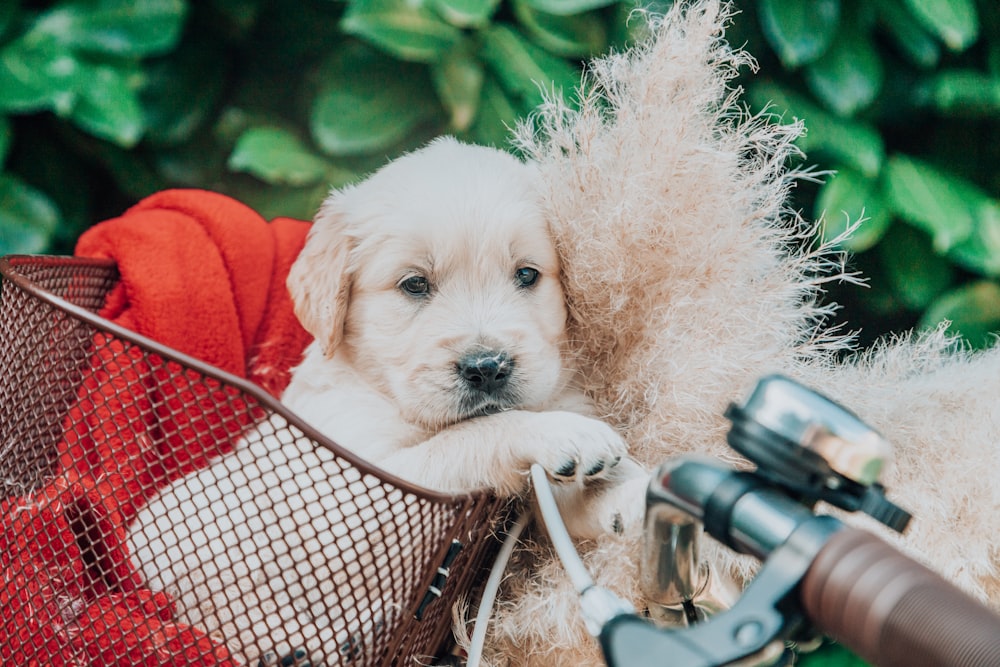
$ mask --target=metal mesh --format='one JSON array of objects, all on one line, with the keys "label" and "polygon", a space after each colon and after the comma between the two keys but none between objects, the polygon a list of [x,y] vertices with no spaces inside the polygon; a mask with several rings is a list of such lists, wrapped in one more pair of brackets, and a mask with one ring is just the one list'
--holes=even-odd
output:
[{"label": "metal mesh", "polygon": [[453,601],[472,586],[480,567],[497,545],[491,534],[504,511],[500,501],[480,495],[454,497],[431,493],[388,477],[322,438],[258,388],[130,332],[96,315],[118,283],[114,263],[72,258],[14,257],[0,260],[0,568],[0,661],[21,665],[166,665],[257,664],[266,655],[306,654],[314,665],[387,665],[425,663],[448,641]]}]

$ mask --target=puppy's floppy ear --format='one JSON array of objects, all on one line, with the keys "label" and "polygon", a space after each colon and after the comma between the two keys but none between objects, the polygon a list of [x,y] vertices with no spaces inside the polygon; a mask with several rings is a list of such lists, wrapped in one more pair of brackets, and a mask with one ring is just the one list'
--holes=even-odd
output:
[{"label": "puppy's floppy ear", "polygon": [[290,269],[286,284],[293,299],[295,313],[306,330],[313,335],[320,344],[326,357],[331,357],[342,340],[351,287],[348,263],[352,242],[346,233],[340,214],[334,211],[329,199],[320,210],[308,234],[305,246]]}]

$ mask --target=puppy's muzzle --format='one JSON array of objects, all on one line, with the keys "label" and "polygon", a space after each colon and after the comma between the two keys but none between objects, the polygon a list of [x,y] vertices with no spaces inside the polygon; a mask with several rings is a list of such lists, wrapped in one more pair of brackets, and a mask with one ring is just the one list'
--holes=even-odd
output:
[{"label": "puppy's muzzle", "polygon": [[457,367],[458,373],[469,389],[489,395],[497,394],[507,386],[515,365],[514,359],[506,352],[494,350],[480,351],[465,354],[458,360]]}]

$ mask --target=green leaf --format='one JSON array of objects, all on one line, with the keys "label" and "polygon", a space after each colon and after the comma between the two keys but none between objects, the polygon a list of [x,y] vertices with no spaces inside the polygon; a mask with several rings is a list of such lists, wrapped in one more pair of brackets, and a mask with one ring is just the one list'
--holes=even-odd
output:
[{"label": "green leaf", "polygon": [[0,109],[20,113],[50,109],[62,115],[68,114],[75,102],[76,90],[79,86],[81,66],[73,54],[52,40],[34,35],[25,35],[0,49]]},{"label": "green leaf", "polygon": [[40,16],[30,32],[51,37],[58,42],[71,48],[89,52],[121,56],[145,56],[166,52],[175,46],[181,33],[187,9],[186,0],[66,0]]},{"label": "green leaf", "polygon": [[519,100],[522,111],[526,114],[544,101],[542,90],[559,92],[566,98],[571,97],[580,80],[580,73],[567,62],[555,57],[531,43],[518,32],[503,24],[496,24],[483,33],[482,58],[504,88],[514,98]]},{"label": "green leaf", "polygon": [[925,163],[906,156],[896,155],[889,160],[884,173],[883,187],[889,202],[898,215],[907,222],[927,232],[932,236],[935,249],[940,253],[946,252],[969,237],[976,225],[974,213],[977,203],[988,199],[971,184],[939,170]]},{"label": "green leaf", "polygon": [[937,110],[946,114],[961,116],[979,116],[987,118],[993,118],[1000,114],[1000,77],[992,76],[973,70],[945,70],[935,75],[930,83],[930,101]]},{"label": "green leaf", "polygon": [[484,83],[479,113],[470,131],[470,135],[477,143],[502,148],[509,147],[511,136],[511,129],[517,122],[520,112],[503,88],[493,76],[487,76]]},{"label": "green leaf", "polygon": [[43,252],[47,249],[60,221],[59,212],[49,198],[43,193],[12,176],[0,174],[0,255],[19,253],[29,254]]},{"label": "green leaf", "polygon": [[325,85],[318,95],[311,112],[310,125],[314,139],[323,150],[332,155],[370,154],[382,151],[406,138],[418,127],[439,120],[441,112],[426,68],[397,61],[355,42],[339,50],[323,70],[321,77]]},{"label": "green leaf", "polygon": [[822,236],[825,241],[830,241],[846,233],[849,225],[864,218],[852,234],[841,241],[841,247],[854,252],[863,252],[878,243],[889,228],[892,221],[891,211],[882,198],[876,179],[867,177],[849,168],[843,168],[820,188],[816,203],[815,217],[822,220]]},{"label": "green leaf", "polygon": [[534,9],[548,14],[564,16],[583,13],[595,9],[612,5],[621,0],[526,0],[529,5]]},{"label": "green leaf", "polygon": [[869,36],[852,30],[840,32],[838,37],[824,55],[805,68],[805,77],[811,89],[827,107],[842,116],[850,116],[867,107],[875,100],[883,84],[884,72],[882,61]]},{"label": "green leaf", "polygon": [[433,9],[448,22],[460,28],[480,28],[488,25],[501,0],[431,0]]},{"label": "green leaf", "polygon": [[761,0],[758,10],[761,26],[768,41],[786,67],[793,68],[814,61],[822,55],[830,45],[836,33],[840,15],[840,0]]},{"label": "green leaf", "polygon": [[974,0],[904,0],[906,5],[916,19],[923,25],[925,29],[938,36],[950,50],[958,52],[964,50],[977,40],[979,32],[978,16]]},{"label": "green leaf", "polygon": [[533,8],[528,0],[514,0],[513,4],[515,15],[520,23],[535,42],[551,53],[567,57],[587,57],[605,50],[608,40],[606,25],[600,16],[594,13],[586,13],[563,16],[544,13]]},{"label": "green leaf", "polygon": [[990,276],[1000,276],[1000,204],[995,200],[981,200],[974,213],[975,221],[974,229],[967,239],[953,246],[947,256],[965,268],[978,273]]},{"label": "green leaf", "polygon": [[876,0],[880,23],[889,33],[899,49],[911,62],[919,67],[928,69],[936,66],[941,56],[941,50],[938,42],[907,9],[901,4],[902,0]]},{"label": "green leaf", "polygon": [[132,147],[139,141],[145,128],[145,117],[135,89],[135,83],[131,73],[112,66],[81,63],[82,72],[76,100],[69,115],[73,122],[93,135],[113,142],[122,147]]},{"label": "green leaf", "polygon": [[805,97],[774,83],[761,81],[748,89],[748,96],[755,107],[761,109],[770,106],[786,123],[794,118],[803,120],[807,129],[806,134],[797,140],[797,145],[804,151],[810,154],[814,152],[829,156],[836,162],[852,168],[866,176],[873,177],[878,175],[885,157],[882,137],[871,125],[857,121],[839,118],[819,108]]},{"label": "green leaf", "polygon": [[402,59],[419,62],[431,62],[439,59],[462,39],[462,35],[459,29],[445,22],[421,1],[397,0],[352,0],[341,22],[342,29],[347,33],[357,36]]},{"label": "green leaf", "polygon": [[277,127],[256,127],[248,130],[240,137],[228,161],[230,170],[249,173],[270,184],[280,184],[294,186],[302,186],[314,184],[323,180],[328,168],[327,162],[314,154],[291,132]]},{"label": "green leaf", "polygon": [[932,328],[944,321],[950,322],[949,331],[960,334],[975,348],[986,348],[996,343],[996,334],[1000,329],[1000,285],[990,281],[979,281],[964,285],[942,296],[929,307],[921,319],[920,327]]},{"label": "green leaf", "polygon": [[906,225],[896,225],[890,230],[883,243],[879,245],[879,256],[883,264],[887,278],[897,299],[907,308],[913,310],[922,310],[949,287],[954,278],[954,272],[948,261],[943,257],[935,253],[926,234]]},{"label": "green leaf", "polygon": [[444,58],[430,67],[434,85],[439,97],[450,114],[450,126],[454,131],[463,132],[470,127],[478,111],[482,94],[484,75],[484,68],[479,59],[464,49],[455,49]]},{"label": "green leaf", "polygon": [[125,61],[118,65],[98,64],[79,58],[49,37],[40,37],[36,34],[25,36],[8,45],[0,53],[0,109],[16,112],[26,112],[50,109],[60,116],[70,118],[89,133],[122,146],[132,146],[139,140],[145,127],[143,115],[135,90],[139,80],[135,66]]}]

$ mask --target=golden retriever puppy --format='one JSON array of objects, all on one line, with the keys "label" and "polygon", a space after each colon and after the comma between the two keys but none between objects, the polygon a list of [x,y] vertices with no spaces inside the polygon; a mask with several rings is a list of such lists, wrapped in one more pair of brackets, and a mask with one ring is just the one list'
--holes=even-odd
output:
[{"label": "golden retriever puppy", "polygon": [[441,138],[422,150],[396,160],[358,186],[332,195],[324,204],[303,251],[291,271],[288,282],[301,323],[316,337],[282,399],[290,408],[334,440],[394,474],[435,490],[454,491],[488,488],[507,495],[522,490],[530,463],[539,462],[556,480],[579,480],[605,472],[624,455],[624,443],[610,427],[592,418],[589,400],[571,386],[572,372],[564,360],[566,308],[560,284],[558,254],[538,206],[533,168],[500,151]]},{"label": "golden retriever puppy", "polygon": [[[593,481],[636,472],[616,431],[594,417],[591,404],[573,385],[573,373],[565,354],[567,316],[556,249],[540,210],[533,167],[501,151],[442,139],[395,161],[359,184],[330,194],[287,281],[301,322],[315,336],[281,401],[331,439],[394,475],[435,490],[457,493],[484,488],[506,496],[523,492],[530,464],[540,463],[561,489],[559,494],[571,532],[584,537],[621,528],[617,504]],[[358,479],[347,479],[329,452],[302,439],[279,438],[280,425],[264,424],[230,455],[163,490],[140,514],[129,536],[133,555],[150,586],[169,591],[179,603],[181,619],[217,634],[244,661],[296,655],[317,664],[363,653],[365,638],[391,618],[394,603],[354,601],[353,616],[332,618],[328,612],[368,578],[381,554],[366,553],[342,539],[360,523],[390,523],[398,496],[348,517],[338,505]],[[393,533],[403,559],[409,535]],[[636,508],[643,495],[633,487]]]}]

